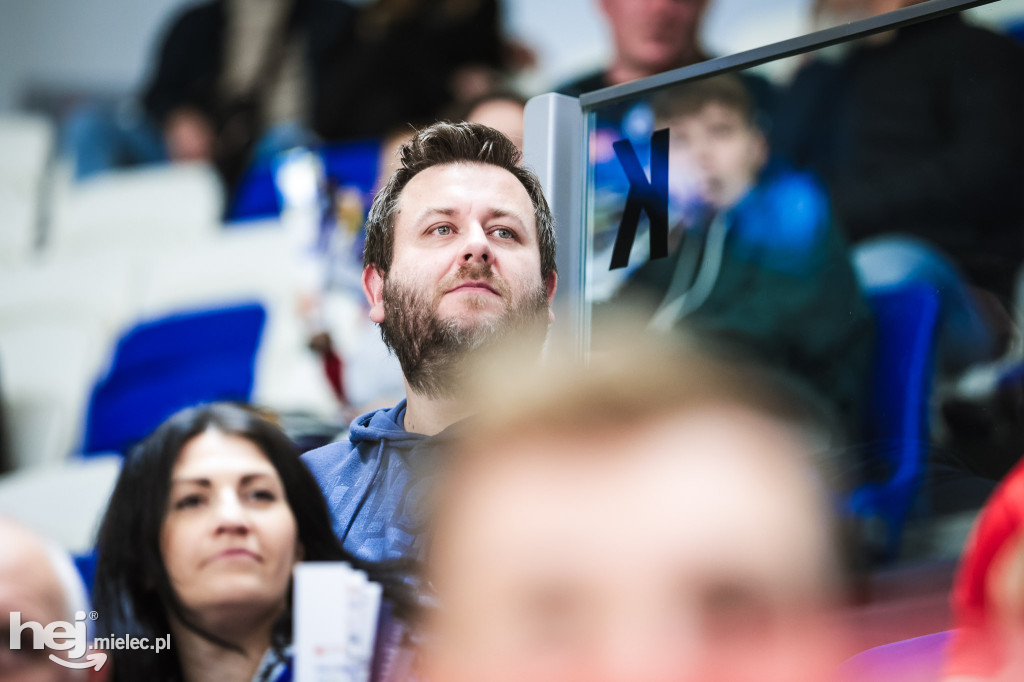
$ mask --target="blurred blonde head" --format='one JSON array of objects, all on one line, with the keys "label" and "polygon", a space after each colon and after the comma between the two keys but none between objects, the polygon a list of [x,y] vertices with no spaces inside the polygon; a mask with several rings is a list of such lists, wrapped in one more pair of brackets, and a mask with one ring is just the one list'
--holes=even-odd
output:
[{"label": "blurred blonde head", "polygon": [[430,681],[589,680],[816,681],[826,680],[835,661],[836,643],[827,615],[836,591],[837,564],[823,491],[810,466],[816,443],[814,411],[768,374],[724,363],[693,351],[675,352],[635,339],[584,367],[550,361],[537,374],[498,381],[492,372],[485,382],[501,391],[479,399],[480,415],[460,433],[433,501],[425,572],[439,605],[423,616],[422,674]]}]

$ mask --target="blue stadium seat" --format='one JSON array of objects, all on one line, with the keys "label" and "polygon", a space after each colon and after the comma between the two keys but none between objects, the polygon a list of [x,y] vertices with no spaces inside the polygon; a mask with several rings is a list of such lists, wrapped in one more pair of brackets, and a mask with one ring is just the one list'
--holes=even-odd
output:
[{"label": "blue stadium seat", "polygon": [[[318,150],[328,182],[338,186],[355,186],[365,195],[367,207],[371,201],[378,172],[381,144],[379,140],[358,140],[326,145]],[[229,224],[279,216],[282,209],[282,199],[276,187],[274,177],[275,164],[273,160],[266,160],[255,164],[246,171],[231,201],[226,217]]]},{"label": "blue stadium seat", "polygon": [[97,551],[94,546],[89,552],[73,556],[74,563],[81,577],[90,598],[91,598],[94,586],[95,575],[98,556]]},{"label": "blue stadium seat", "polygon": [[935,352],[935,332],[939,309],[939,295],[934,289],[916,283],[867,290],[867,295],[876,319],[876,353],[866,428],[871,461],[867,462],[869,471],[884,470],[883,480],[864,483],[853,491],[847,501],[847,510],[861,520],[868,535],[867,539],[882,560],[894,560],[898,555],[904,523],[913,505],[925,471],[929,438],[929,400]]},{"label": "blue stadium seat", "polygon": [[196,403],[214,401],[248,401],[252,392],[255,359],[266,317],[264,307],[256,302],[233,307],[181,313],[139,324],[127,332],[119,341],[108,373],[94,387],[90,400],[82,452],[126,452],[177,410]]}]

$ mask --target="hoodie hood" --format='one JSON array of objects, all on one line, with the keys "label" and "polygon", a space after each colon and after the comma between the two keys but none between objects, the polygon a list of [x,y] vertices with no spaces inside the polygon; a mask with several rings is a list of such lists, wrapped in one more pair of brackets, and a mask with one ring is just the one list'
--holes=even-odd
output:
[{"label": "hoodie hood", "polygon": [[346,549],[363,561],[372,562],[403,558],[417,558],[419,550],[418,539],[422,531],[420,500],[437,468],[437,458],[444,453],[449,430],[432,437],[404,430],[405,400],[392,408],[382,409],[362,415],[351,423],[349,441],[336,442],[305,454],[303,459],[323,490],[333,521],[334,531]]},{"label": "hoodie hood", "polygon": [[406,408],[406,401],[404,399],[392,408],[383,408],[365,414],[355,419],[350,426],[349,440],[356,447],[366,441],[378,442],[387,440],[392,447],[405,448],[411,447],[427,437],[422,434],[407,432],[404,427],[404,419]]}]

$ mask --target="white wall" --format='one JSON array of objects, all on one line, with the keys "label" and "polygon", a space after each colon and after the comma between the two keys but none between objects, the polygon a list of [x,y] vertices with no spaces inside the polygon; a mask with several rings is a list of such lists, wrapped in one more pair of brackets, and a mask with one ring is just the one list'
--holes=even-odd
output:
[{"label": "white wall", "polygon": [[0,0],[0,111],[12,109],[17,105],[24,89],[30,82],[124,90],[132,88],[141,82],[149,62],[149,56],[165,19],[178,7],[187,4],[188,0]]},{"label": "white wall", "polygon": [[540,68],[526,77],[521,85],[531,94],[552,88],[580,73],[604,64],[610,54],[608,33],[603,17],[598,10],[599,0],[505,0],[505,27],[510,36],[535,51]]}]

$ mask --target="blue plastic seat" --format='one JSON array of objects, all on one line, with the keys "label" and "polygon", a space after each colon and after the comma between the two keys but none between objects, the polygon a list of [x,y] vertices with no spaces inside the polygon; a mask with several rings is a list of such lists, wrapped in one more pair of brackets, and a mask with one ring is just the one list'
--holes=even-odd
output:
[{"label": "blue plastic seat", "polygon": [[[355,186],[364,194],[366,206],[371,202],[378,172],[381,143],[378,139],[350,141],[325,145],[317,151],[323,163],[325,174],[329,182],[337,186]],[[282,212],[282,200],[274,180],[275,164],[273,160],[265,160],[253,164],[245,173],[236,190],[227,213],[228,226],[243,225],[248,221],[277,216]]]},{"label": "blue plastic seat", "polygon": [[89,597],[91,598],[94,586],[96,568],[98,556],[95,547],[86,553],[75,555],[73,559],[75,566],[79,573],[86,588]]},{"label": "blue plastic seat", "polygon": [[82,452],[127,452],[175,411],[197,403],[215,401],[248,401],[252,392],[255,359],[266,317],[263,305],[252,303],[232,307],[182,313],[142,323],[129,330],[118,342],[109,372],[94,386],[89,405]]},{"label": "blue plastic seat", "polygon": [[883,480],[864,483],[853,491],[847,501],[847,510],[861,520],[868,535],[867,539],[882,560],[894,560],[898,554],[904,525],[923,481],[929,446],[929,401],[934,363],[936,325],[939,312],[939,295],[934,289],[920,284],[907,284],[870,289],[866,292],[876,320],[876,351],[866,428],[870,461],[866,463],[869,471],[884,470]]}]

